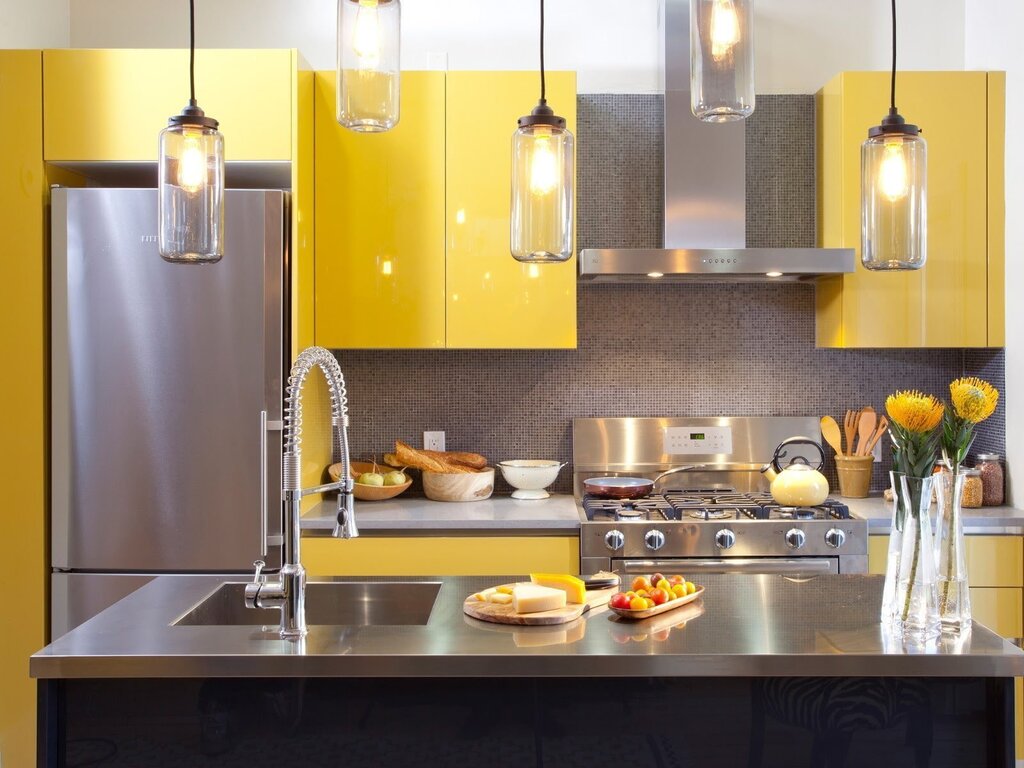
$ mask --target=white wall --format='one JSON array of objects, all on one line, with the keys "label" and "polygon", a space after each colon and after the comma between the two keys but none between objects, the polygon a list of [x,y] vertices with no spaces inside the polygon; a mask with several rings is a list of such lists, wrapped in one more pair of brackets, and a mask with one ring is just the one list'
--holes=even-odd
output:
[{"label": "white wall", "polygon": [[70,33],[69,20],[69,0],[0,0],[0,48],[27,48],[68,47]]},{"label": "white wall", "polygon": [[966,9],[965,62],[968,69],[998,69],[1007,71],[1006,112],[1006,310],[1006,356],[1007,384],[1003,402],[1006,412],[1007,465],[1012,499],[1017,506],[1024,506],[1024,334],[1024,304],[1019,300],[1024,288],[1024,218],[1019,214],[1024,208],[1024,143],[1019,139],[1024,133],[1024,51],[1021,47],[1019,33],[1024,27],[1024,4],[1019,0],[971,0]]},{"label": "white wall", "polygon": [[[758,93],[811,93],[842,69],[886,69],[889,64],[889,0],[755,0]],[[580,92],[659,92],[662,88],[662,32],[659,26],[662,0],[547,0],[547,64],[553,69],[577,69]],[[442,68],[445,54],[449,69],[531,69],[537,66],[537,2],[528,0],[403,0],[403,67],[410,69]],[[316,70],[334,68],[335,0],[199,0],[197,7],[198,44],[203,47],[297,47]],[[187,44],[187,16],[185,0],[70,0],[72,47],[180,47]],[[900,66],[907,69],[959,69],[963,67],[963,21],[965,0],[900,0]]]}]

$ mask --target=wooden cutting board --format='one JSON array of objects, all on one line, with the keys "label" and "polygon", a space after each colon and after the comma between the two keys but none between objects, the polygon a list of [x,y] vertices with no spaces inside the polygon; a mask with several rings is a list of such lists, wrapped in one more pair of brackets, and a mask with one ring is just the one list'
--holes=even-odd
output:
[{"label": "wooden cutting board", "polygon": [[515,612],[511,604],[504,605],[478,601],[471,595],[464,601],[464,612],[471,617],[500,624],[523,625],[551,625],[569,622],[578,618],[591,609],[606,605],[617,591],[617,586],[605,589],[585,591],[586,602],[582,604],[568,604],[563,608],[548,611],[525,614]]}]

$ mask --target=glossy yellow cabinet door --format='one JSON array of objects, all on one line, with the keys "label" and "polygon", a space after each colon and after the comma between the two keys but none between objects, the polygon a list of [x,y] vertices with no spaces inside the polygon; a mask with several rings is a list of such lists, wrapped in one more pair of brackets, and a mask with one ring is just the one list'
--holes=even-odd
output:
[{"label": "glossy yellow cabinet door", "polygon": [[[113,161],[154,162],[157,158],[157,135],[171,117],[187,105],[189,95],[188,50],[45,50],[43,58],[44,81],[45,159],[51,162],[106,162]],[[196,55],[197,101],[207,114],[219,120],[225,137],[226,161],[289,161],[291,146],[293,72],[297,65],[297,53],[289,50],[197,50]]]},{"label": "glossy yellow cabinet door", "polygon": [[401,120],[393,130],[378,134],[356,133],[340,126],[335,119],[335,73],[317,71],[315,86],[315,343],[333,348],[439,348],[445,345],[445,251],[444,226],[445,164],[444,72],[402,72]]},{"label": "glossy yellow cabinet door", "polygon": [[[535,72],[449,72],[447,75],[447,200],[445,217],[447,233],[447,346],[451,348],[576,348],[576,256],[562,264],[523,264],[514,260],[510,252],[511,140],[519,116],[529,113],[538,99],[538,78]],[[566,121],[575,136],[576,99],[575,72],[548,72],[546,93],[550,104]]]},{"label": "glossy yellow cabinet door", "polygon": [[854,273],[821,281],[817,295],[817,343],[827,347],[981,347],[1002,344],[1002,304],[995,297],[1003,291],[1002,251],[1003,73],[969,72],[900,72],[897,107],[908,120],[921,126],[928,144],[927,191],[927,263],[921,271],[873,274],[859,265],[861,230],[860,148],[869,127],[877,123],[888,109],[889,73],[880,72],[849,72],[836,77],[817,95],[819,240],[823,247],[855,247],[859,261]]}]

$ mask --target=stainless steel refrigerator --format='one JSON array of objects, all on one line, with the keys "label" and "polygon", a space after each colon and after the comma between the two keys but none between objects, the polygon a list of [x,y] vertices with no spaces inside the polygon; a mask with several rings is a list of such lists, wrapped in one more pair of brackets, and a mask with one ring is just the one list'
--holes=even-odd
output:
[{"label": "stainless steel refrigerator", "polygon": [[228,190],[225,203],[225,256],[215,265],[182,265],[163,262],[157,251],[157,192],[151,189],[55,188],[52,195],[51,292],[51,451],[52,637],[59,636],[159,574],[248,572],[257,556],[279,564],[282,379],[286,363],[286,197],[282,191]]}]

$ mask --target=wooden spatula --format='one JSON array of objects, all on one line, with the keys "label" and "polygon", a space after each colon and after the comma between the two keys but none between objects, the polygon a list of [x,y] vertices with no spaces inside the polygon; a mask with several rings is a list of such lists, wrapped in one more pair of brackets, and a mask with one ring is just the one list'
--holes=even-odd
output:
[{"label": "wooden spatula", "polygon": [[885,415],[880,418],[874,433],[868,443],[865,455],[870,455],[873,451],[875,446],[888,429],[889,423]]},{"label": "wooden spatula", "polygon": [[825,416],[820,419],[821,430],[824,438],[829,445],[833,448],[837,455],[842,455],[842,437],[839,426],[835,419],[830,416]]},{"label": "wooden spatula", "polygon": [[868,444],[874,434],[877,423],[877,417],[874,411],[862,410],[858,424],[858,440],[857,455],[866,455]]}]

